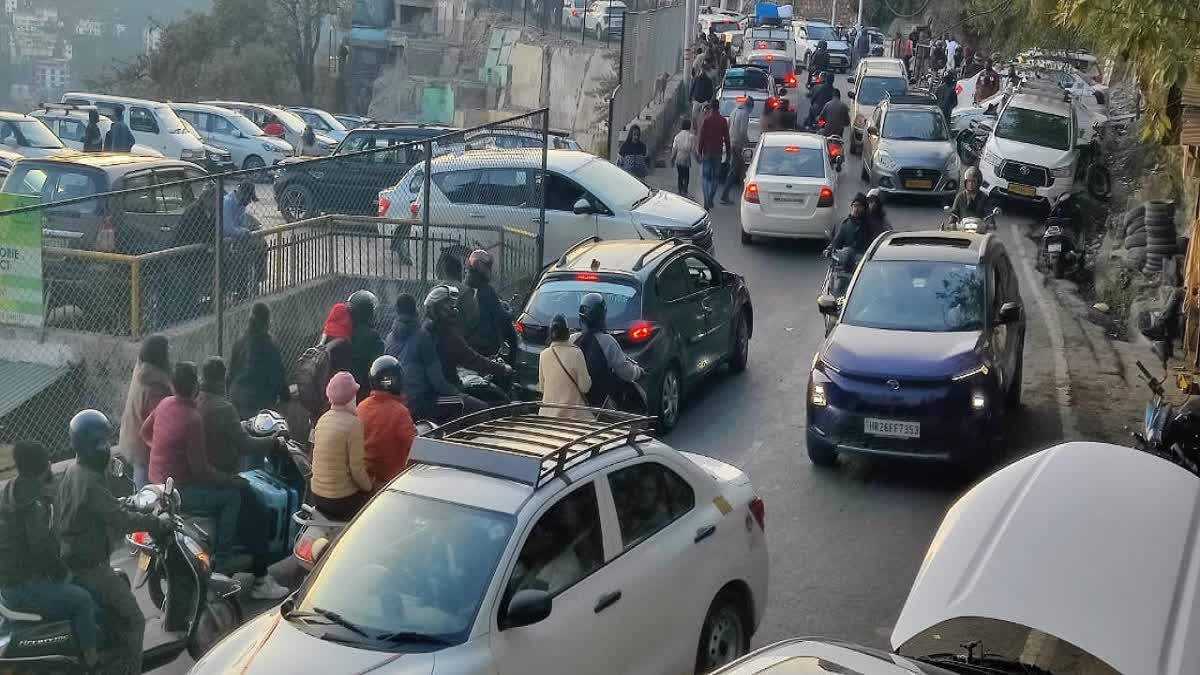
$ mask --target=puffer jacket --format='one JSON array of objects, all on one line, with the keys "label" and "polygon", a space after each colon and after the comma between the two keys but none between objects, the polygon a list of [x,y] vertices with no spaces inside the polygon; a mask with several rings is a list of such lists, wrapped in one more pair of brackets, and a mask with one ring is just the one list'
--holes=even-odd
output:
[{"label": "puffer jacket", "polygon": [[327,499],[338,499],[351,496],[359,492],[370,492],[374,486],[366,467],[363,426],[352,407],[334,406],[320,417],[313,434],[312,472],[311,485],[313,493]]},{"label": "puffer jacket", "polygon": [[52,533],[51,513],[52,508],[47,491],[49,483],[18,477],[8,482],[0,494],[0,588],[38,581],[58,582],[65,577],[67,571],[59,556],[58,545]]},{"label": "puffer jacket", "polygon": [[118,450],[126,459],[135,464],[147,465],[149,461],[149,447],[141,437],[142,424],[160,402],[171,394],[170,377],[166,371],[146,361],[141,361],[135,366],[126,398],[124,410],[122,414],[118,442]]},{"label": "puffer jacket", "polygon": [[455,396],[460,391],[445,377],[434,339],[414,315],[395,318],[391,332],[387,337],[386,353],[396,358],[402,365],[404,376],[403,385],[410,413],[419,420],[430,415],[436,400],[439,396]]}]

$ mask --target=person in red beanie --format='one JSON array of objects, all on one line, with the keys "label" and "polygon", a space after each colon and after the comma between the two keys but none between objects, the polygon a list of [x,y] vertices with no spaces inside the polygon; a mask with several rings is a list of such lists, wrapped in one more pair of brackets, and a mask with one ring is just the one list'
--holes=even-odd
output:
[{"label": "person in red beanie", "polygon": [[358,405],[358,415],[364,427],[364,439],[366,467],[376,489],[380,489],[403,471],[406,466],[416,431],[411,415],[404,401],[403,392],[403,370],[398,360],[389,354],[376,359],[370,368],[370,382],[371,390],[369,396]]},{"label": "person in red beanie", "polygon": [[329,372],[352,371],[352,351],[351,347],[352,331],[352,321],[349,306],[345,303],[339,302],[332,307],[328,315],[323,328],[319,344],[325,346],[329,356]]}]

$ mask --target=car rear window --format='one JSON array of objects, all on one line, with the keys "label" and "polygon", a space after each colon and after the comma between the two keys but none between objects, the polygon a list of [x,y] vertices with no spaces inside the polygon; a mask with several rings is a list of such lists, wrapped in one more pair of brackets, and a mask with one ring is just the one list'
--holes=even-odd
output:
[{"label": "car rear window", "polygon": [[772,58],[770,61],[765,58],[755,58],[750,61],[751,64],[760,66],[768,69],[773,76],[778,80],[784,80],[793,70],[793,66],[787,59],[779,58]]},{"label": "car rear window", "polygon": [[723,86],[727,89],[753,90],[766,91],[769,85],[769,79],[766,72],[757,68],[740,68],[727,71],[724,78]]},{"label": "car rear window", "polygon": [[775,50],[786,51],[787,48],[785,40],[767,39],[754,39],[751,44],[751,48],[758,50]]},{"label": "car rear window", "polygon": [[[739,97],[733,98],[722,98],[720,102],[720,114],[725,117],[731,116],[735,108],[744,102],[744,97]],[[750,113],[750,118],[757,118],[761,117],[765,104],[765,98],[761,98],[754,101]]]},{"label": "car rear window", "polygon": [[[35,196],[43,203],[55,202],[94,195],[102,191],[99,178],[94,172],[67,165],[30,163],[26,161],[16,164],[0,189],[4,192]],[[89,200],[72,206],[71,210],[83,213],[96,213],[99,208],[99,200]]]},{"label": "car rear window", "polygon": [[604,296],[607,308],[607,322],[610,327],[622,326],[640,318],[641,310],[640,292],[634,285],[615,282],[564,279],[547,281],[538,288],[529,302],[526,312],[533,321],[547,326],[556,314],[562,314],[571,328],[576,330],[580,327],[578,313],[583,296],[589,293],[599,293]]},{"label": "car rear window", "polygon": [[757,174],[777,176],[816,178],[823,178],[825,174],[824,154],[822,150],[817,148],[807,148],[795,146],[766,146],[761,148],[757,168]]},{"label": "car rear window", "polygon": [[902,77],[869,77],[862,78],[856,93],[856,100],[863,105],[877,105],[883,98],[885,93],[896,94],[903,94],[908,92],[908,81]]}]

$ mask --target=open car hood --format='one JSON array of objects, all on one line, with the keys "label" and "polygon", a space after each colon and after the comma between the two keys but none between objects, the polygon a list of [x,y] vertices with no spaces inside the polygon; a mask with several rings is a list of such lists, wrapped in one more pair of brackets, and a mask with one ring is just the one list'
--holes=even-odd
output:
[{"label": "open car hood", "polygon": [[1182,675],[1200,672],[1200,618],[1196,611],[1200,582],[1200,542],[1196,537],[1200,514],[1200,478],[1167,461],[1136,450],[1102,443],[1076,442],[1059,445],[1017,461],[980,482],[950,508],[930,546],[890,639],[893,648],[912,657],[902,646],[922,632],[953,619],[980,617],[1019,624],[1067,642],[1127,675]]}]

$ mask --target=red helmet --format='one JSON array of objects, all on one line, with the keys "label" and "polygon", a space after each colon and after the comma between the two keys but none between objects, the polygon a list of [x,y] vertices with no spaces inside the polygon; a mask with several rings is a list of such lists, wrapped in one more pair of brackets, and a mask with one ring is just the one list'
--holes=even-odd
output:
[{"label": "red helmet", "polygon": [[493,263],[493,256],[487,251],[483,249],[477,249],[470,254],[467,260],[467,266],[468,270],[472,270],[486,278],[490,279],[492,275]]}]

